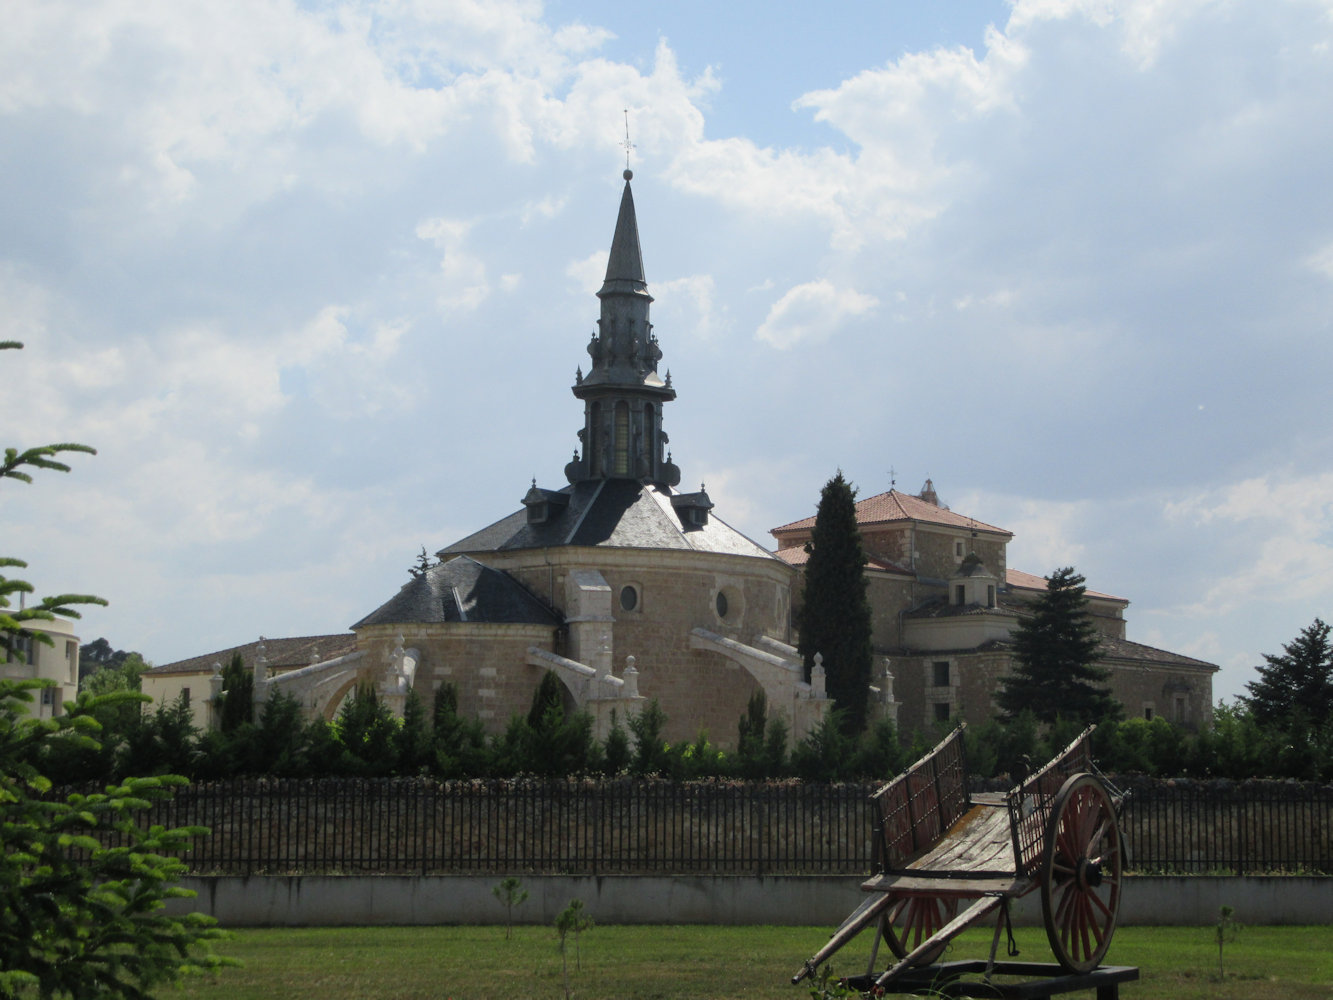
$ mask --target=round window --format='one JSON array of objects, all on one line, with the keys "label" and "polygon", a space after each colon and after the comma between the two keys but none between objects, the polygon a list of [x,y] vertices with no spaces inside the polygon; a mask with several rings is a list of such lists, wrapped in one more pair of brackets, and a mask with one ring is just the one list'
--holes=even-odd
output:
[{"label": "round window", "polygon": [[632,586],[624,586],[620,593],[620,604],[623,610],[628,611],[633,611],[637,608],[638,602],[638,594],[636,588]]},{"label": "round window", "polygon": [[729,606],[728,600],[725,593],[719,591],[716,597],[716,610],[719,617],[724,619],[727,617]]}]

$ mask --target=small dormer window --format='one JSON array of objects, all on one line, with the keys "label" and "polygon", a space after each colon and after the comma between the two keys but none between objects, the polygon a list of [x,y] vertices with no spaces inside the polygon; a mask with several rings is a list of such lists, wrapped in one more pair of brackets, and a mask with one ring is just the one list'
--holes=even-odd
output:
[{"label": "small dormer window", "polygon": [[522,501],[526,509],[527,523],[535,525],[546,523],[559,515],[569,503],[569,495],[565,492],[548,490],[537,487],[534,479],[530,489]]},{"label": "small dormer window", "polygon": [[678,494],[671,497],[671,503],[681,521],[683,527],[690,528],[704,527],[708,524],[709,512],[713,505],[704,488],[701,487],[700,492],[688,494]]}]

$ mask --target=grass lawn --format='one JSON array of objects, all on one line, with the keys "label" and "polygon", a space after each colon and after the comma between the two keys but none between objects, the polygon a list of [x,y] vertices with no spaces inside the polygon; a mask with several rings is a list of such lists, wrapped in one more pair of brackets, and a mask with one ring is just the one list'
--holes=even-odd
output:
[{"label": "grass lawn", "polygon": [[[554,930],[546,927],[517,927],[508,942],[503,927],[400,927],[239,930],[220,950],[244,963],[243,967],[189,980],[183,991],[164,994],[209,1000],[254,1000],[274,998],[452,1000],[563,998],[561,959]],[[576,1000],[640,1000],[785,998],[808,1000],[808,988],[789,986],[789,978],[828,937],[828,927],[597,926],[581,938],[582,970],[576,970],[572,939],[569,948],[570,990]],[[1219,980],[1213,928],[1123,928],[1117,931],[1107,963],[1140,966],[1142,980],[1122,987],[1124,1000],[1191,1000],[1195,998],[1250,1000],[1333,999],[1333,926],[1311,927],[1247,927],[1226,948],[1226,977]],[[1024,961],[1053,961],[1042,928],[1016,928],[1015,933]],[[948,958],[985,957],[992,931],[973,930],[957,939]],[[870,938],[867,933],[833,959],[837,972],[860,973]]]}]

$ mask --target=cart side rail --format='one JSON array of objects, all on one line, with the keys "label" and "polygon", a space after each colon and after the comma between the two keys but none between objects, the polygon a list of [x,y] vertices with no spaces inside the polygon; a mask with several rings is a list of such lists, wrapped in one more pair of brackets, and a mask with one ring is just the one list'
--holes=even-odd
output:
[{"label": "cart side rail", "polygon": [[1074,774],[1093,770],[1090,745],[1096,724],[1087,728],[1047,764],[1009,792],[1006,801],[1014,837],[1014,849],[1018,873],[1030,876],[1038,869],[1042,859],[1047,826],[1055,798],[1065,781]]},{"label": "cart side rail", "polygon": [[879,788],[871,797],[876,806],[874,814],[874,870],[878,873],[904,870],[913,859],[934,846],[967,811],[970,804],[966,783],[967,773],[963,736],[965,724],[961,724],[930,752],[892,781]]}]

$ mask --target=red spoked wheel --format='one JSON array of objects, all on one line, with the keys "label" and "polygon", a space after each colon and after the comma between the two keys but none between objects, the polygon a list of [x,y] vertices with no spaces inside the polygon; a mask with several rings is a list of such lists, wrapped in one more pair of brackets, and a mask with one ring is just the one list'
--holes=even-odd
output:
[{"label": "red spoked wheel", "polygon": [[1070,776],[1056,796],[1046,830],[1046,848],[1041,889],[1043,917],[1050,945],[1059,964],[1069,972],[1085,973],[1097,968],[1109,947],[1117,920],[1122,872],[1121,838],[1114,804],[1104,784],[1096,776],[1087,773]]},{"label": "red spoked wheel", "polygon": [[[957,915],[958,901],[956,897],[931,895],[895,895],[883,916],[881,928],[884,939],[895,956],[901,959],[927,941]],[[942,940],[918,960],[914,965],[929,965],[938,960],[948,946],[948,940]]]}]

